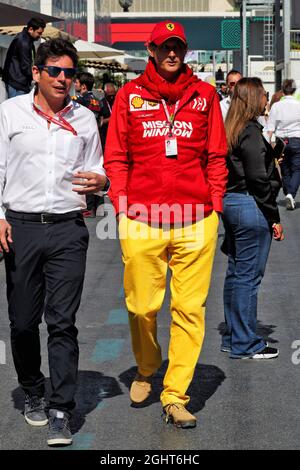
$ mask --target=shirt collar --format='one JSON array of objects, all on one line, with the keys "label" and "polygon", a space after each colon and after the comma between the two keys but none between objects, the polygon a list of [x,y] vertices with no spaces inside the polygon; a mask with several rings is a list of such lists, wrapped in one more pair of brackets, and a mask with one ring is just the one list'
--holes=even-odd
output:
[{"label": "shirt collar", "polygon": [[[64,115],[68,113],[70,111],[74,109],[74,103],[69,94],[66,98],[65,100],[65,104],[64,108],[57,113],[57,115]],[[35,106],[39,108],[39,106],[38,105],[34,103],[34,97],[36,89],[35,85],[29,94],[29,99],[32,107],[33,109],[33,104],[35,104]]]},{"label": "shirt collar", "polygon": [[255,120],[253,120],[254,124],[261,130],[265,127],[257,120],[259,118],[258,116],[257,119]]}]

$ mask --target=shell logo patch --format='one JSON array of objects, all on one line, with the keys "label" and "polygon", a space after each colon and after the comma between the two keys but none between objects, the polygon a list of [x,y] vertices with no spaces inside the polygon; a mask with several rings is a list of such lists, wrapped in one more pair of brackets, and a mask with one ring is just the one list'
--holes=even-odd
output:
[{"label": "shell logo patch", "polygon": [[166,27],[169,31],[173,31],[175,27],[176,26],[172,23],[168,23],[167,22]]},{"label": "shell logo patch", "polygon": [[141,111],[152,110],[156,110],[160,109],[160,103],[153,101],[148,101],[142,98],[140,95],[136,94],[130,94],[129,99],[130,112],[131,111]]},{"label": "shell logo patch", "polygon": [[139,96],[134,96],[131,101],[131,105],[136,109],[141,109],[144,103],[144,100]]}]

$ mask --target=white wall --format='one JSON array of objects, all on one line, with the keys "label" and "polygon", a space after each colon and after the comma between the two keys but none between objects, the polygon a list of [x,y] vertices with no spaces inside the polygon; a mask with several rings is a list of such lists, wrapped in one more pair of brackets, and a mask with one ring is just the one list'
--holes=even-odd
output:
[{"label": "white wall", "polygon": [[88,28],[87,40],[90,42],[94,42],[95,38],[95,4],[94,0],[87,0],[87,30]]},{"label": "white wall", "polygon": [[51,17],[52,13],[52,0],[40,0],[40,12],[44,14],[50,15]]},{"label": "white wall", "polygon": [[210,0],[209,3],[209,11],[216,11],[220,12],[229,11],[233,11],[233,9],[232,2],[225,0]]},{"label": "white wall", "polygon": [[[300,87],[300,60],[291,60],[291,76],[287,78],[291,78],[295,79],[297,86]],[[299,59],[300,57],[300,52],[299,54]]]}]

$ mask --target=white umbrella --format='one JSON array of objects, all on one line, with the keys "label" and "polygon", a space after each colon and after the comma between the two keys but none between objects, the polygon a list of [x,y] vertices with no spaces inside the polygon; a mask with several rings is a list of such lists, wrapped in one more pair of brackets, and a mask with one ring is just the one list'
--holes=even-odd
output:
[{"label": "white umbrella", "polygon": [[125,53],[119,50],[102,45],[94,43],[81,40],[77,40],[74,44],[77,50],[79,58],[86,59],[101,58],[111,56],[122,55]]}]

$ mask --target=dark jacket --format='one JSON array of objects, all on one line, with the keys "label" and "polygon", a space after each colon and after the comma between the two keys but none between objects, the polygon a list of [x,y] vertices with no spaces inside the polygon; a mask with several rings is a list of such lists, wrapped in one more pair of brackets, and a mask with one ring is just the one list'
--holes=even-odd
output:
[{"label": "dark jacket", "polygon": [[276,199],[281,186],[281,181],[279,173],[275,165],[273,148],[265,139],[262,134],[262,126],[256,121],[250,121],[240,135],[237,144],[227,159],[227,165],[229,172],[227,188],[227,192],[243,192],[248,191],[254,198],[257,204],[270,224],[278,223],[280,220]]},{"label": "dark jacket", "polygon": [[92,91],[88,91],[82,95],[72,97],[72,100],[75,101],[85,107],[86,107],[93,112],[98,123],[100,111],[101,109],[99,100],[95,97]]},{"label": "dark jacket", "polygon": [[[103,119],[105,119],[110,118],[113,105],[113,103],[109,105],[107,100],[104,96],[100,101],[101,110],[100,115]],[[108,128],[109,123],[105,123],[104,125],[103,123],[99,130],[100,131],[100,135],[102,146],[104,149],[105,147],[106,140]]]},{"label": "dark jacket", "polygon": [[11,43],[7,52],[3,73],[3,81],[7,84],[18,90],[23,90],[26,94],[30,91],[32,79],[32,68],[33,58],[35,54],[34,42],[25,27],[22,32],[18,33]]}]

